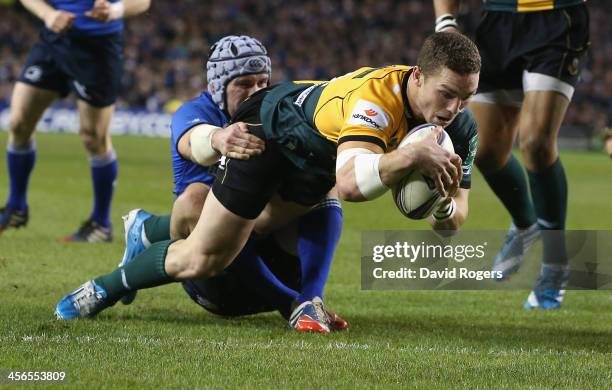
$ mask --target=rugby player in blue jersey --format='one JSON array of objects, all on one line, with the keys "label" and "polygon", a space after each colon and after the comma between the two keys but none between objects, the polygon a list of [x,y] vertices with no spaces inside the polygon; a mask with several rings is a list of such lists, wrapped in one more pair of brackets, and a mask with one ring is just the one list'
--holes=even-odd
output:
[{"label": "rugby player in blue jersey", "polygon": [[[247,131],[246,124],[239,122],[225,127],[241,102],[254,93],[268,86],[271,73],[271,63],[263,45],[255,39],[247,36],[227,36],[212,46],[207,66],[208,91],[181,106],[173,116],[171,126],[175,200],[171,216],[155,216],[141,209],[133,210],[125,217],[126,249],[120,270],[152,244],[171,239],[183,239],[189,236],[199,219],[204,202],[214,179],[207,167],[217,162],[222,155],[234,159],[246,159],[260,154],[265,148],[264,142]],[[218,276],[208,279],[184,281],[183,286],[193,300],[211,312],[227,316],[241,315],[277,310],[290,321],[289,325],[298,331],[313,331],[322,333],[345,329],[349,325],[334,313],[325,310],[322,300],[324,287],[342,227],[342,211],[337,198],[327,197],[307,214],[265,239],[251,240],[237,257],[232,266]],[[63,300],[58,306],[57,313],[60,318],[67,319],[79,315],[72,302]],[[268,209],[261,214],[258,234],[274,229],[264,224],[271,218]],[[136,290],[121,297],[122,303],[129,304],[135,298]],[[209,144],[216,153],[201,155],[202,143]],[[128,287],[130,282],[128,277],[122,279]],[[105,285],[104,279],[93,282]]]},{"label": "rugby player in blue jersey", "polygon": [[57,99],[73,91],[77,96],[80,121],[79,133],[90,160],[94,199],[92,213],[74,234],[65,237],[65,241],[96,242],[108,242],[112,240],[110,213],[114,185],[118,169],[115,151],[112,146],[109,129],[122,73],[122,34],[124,18],[140,14],[149,8],[150,0],[95,0],[20,0],[25,7],[45,23],[40,32],[40,40],[32,47],[11,98],[9,136],[7,151],[7,163],[10,188],[8,199],[4,207],[0,209],[0,234],[4,229],[24,227],[28,222],[29,212],[27,198],[28,183],[36,158],[36,149],[33,135],[36,125],[44,111]]}]

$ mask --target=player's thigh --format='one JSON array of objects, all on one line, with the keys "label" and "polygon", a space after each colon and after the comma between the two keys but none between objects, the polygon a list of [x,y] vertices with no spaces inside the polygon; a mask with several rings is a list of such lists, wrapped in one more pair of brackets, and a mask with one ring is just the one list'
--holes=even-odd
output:
[{"label": "player's thigh", "polygon": [[557,136],[569,104],[569,100],[567,96],[555,91],[529,91],[525,93],[524,103],[521,112],[519,124],[520,132],[519,137],[521,150],[524,154],[526,166],[530,169],[537,169],[551,165],[556,159],[558,155],[557,146]]},{"label": "player's thigh", "polygon": [[257,233],[263,235],[268,234],[286,225],[292,221],[307,213],[312,207],[298,204],[297,203],[283,200],[278,194],[275,194],[256,220],[254,231]]},{"label": "player's thigh", "polygon": [[187,239],[177,242],[169,247],[166,259],[165,268],[167,274],[178,280],[184,280],[196,277],[212,277],[221,273],[234,259],[244,246],[254,226],[254,220],[245,218],[233,213],[223,206],[211,191],[206,198],[198,223]]},{"label": "player's thigh", "polygon": [[170,235],[172,239],[183,239],[187,237],[195,227],[199,219],[207,195],[210,189],[209,186],[203,183],[191,183],[186,188],[176,199],[173,205],[171,216],[170,229]]},{"label": "player's thigh", "polygon": [[476,157],[476,163],[483,172],[494,171],[504,166],[508,159],[517,133],[517,127],[520,111],[519,107],[492,103],[471,102],[469,108],[474,116],[478,126],[479,144]]},{"label": "player's thigh", "polygon": [[12,93],[10,109],[10,137],[14,137],[16,141],[20,141],[27,140],[34,131],[37,123],[44,112],[54,100],[59,97],[59,93],[55,91],[36,87],[22,82],[16,82]]},{"label": "player's thigh", "polygon": [[[262,235],[266,235],[273,232],[283,235],[287,234],[291,235],[294,227],[296,231],[297,222],[300,217],[308,213],[315,206],[307,206],[291,201],[284,200],[279,194],[275,194],[256,220],[254,231],[258,234]],[[327,199],[339,199],[337,188],[334,186],[327,194]],[[288,239],[288,244],[293,245],[294,243]],[[286,250],[290,253],[294,253],[294,250]]]},{"label": "player's thigh", "polygon": [[108,152],[112,147],[109,128],[114,110],[114,104],[103,107],[98,107],[90,104],[82,100],[78,100],[78,105],[80,124],[80,128],[79,132],[86,147],[89,152],[94,155],[104,154]]}]

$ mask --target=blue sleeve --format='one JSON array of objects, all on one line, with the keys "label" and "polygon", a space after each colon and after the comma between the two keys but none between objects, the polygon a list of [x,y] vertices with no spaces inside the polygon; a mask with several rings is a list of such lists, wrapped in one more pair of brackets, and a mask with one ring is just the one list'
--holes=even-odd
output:
[{"label": "blue sleeve", "polygon": [[199,108],[191,102],[189,102],[182,105],[175,113],[172,117],[171,125],[172,143],[176,146],[181,137],[189,130],[193,127],[200,124],[209,124],[216,125],[214,120],[212,120]]}]

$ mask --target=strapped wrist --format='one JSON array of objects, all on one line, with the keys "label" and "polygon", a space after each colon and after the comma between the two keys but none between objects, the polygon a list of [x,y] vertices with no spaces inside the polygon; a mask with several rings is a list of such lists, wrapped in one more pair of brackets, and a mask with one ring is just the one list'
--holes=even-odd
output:
[{"label": "strapped wrist", "polygon": [[433,214],[434,219],[438,222],[441,222],[449,220],[453,218],[455,214],[456,210],[456,202],[452,197],[449,203],[439,207]]},{"label": "strapped wrist", "polygon": [[356,183],[362,195],[368,200],[374,199],[380,196],[386,192],[388,188],[381,180],[379,170],[379,164],[382,154],[358,154],[354,160],[354,168]]},{"label": "strapped wrist", "polygon": [[435,32],[440,32],[445,30],[449,28],[453,28],[458,29],[458,24],[456,18],[451,14],[447,13],[440,16],[436,19],[435,24]]},{"label": "strapped wrist", "polygon": [[221,128],[206,124],[202,124],[195,127],[191,133],[189,138],[192,158],[198,165],[208,166],[214,164],[221,156],[212,146],[212,137],[215,132]]}]

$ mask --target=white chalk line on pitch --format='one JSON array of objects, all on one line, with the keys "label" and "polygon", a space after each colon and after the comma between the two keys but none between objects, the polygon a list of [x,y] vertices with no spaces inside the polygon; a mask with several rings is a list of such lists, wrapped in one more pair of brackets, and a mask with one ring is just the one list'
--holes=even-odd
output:
[{"label": "white chalk line on pitch", "polygon": [[612,352],[604,352],[592,350],[560,350],[541,348],[528,349],[524,348],[497,349],[493,348],[480,348],[469,346],[407,345],[394,345],[390,343],[373,343],[369,344],[354,342],[344,342],[334,341],[326,343],[311,342],[304,340],[272,340],[265,342],[244,342],[232,339],[226,340],[214,340],[202,338],[174,337],[167,338],[138,336],[134,337],[129,336],[105,337],[86,335],[82,336],[38,334],[40,335],[10,335],[0,336],[0,344],[8,348],[10,343],[43,344],[63,344],[76,342],[78,344],[135,344],[145,346],[174,346],[183,344],[187,346],[207,346],[219,350],[243,350],[247,351],[268,350],[321,350],[374,351],[378,350],[403,353],[467,355],[486,355],[496,357],[533,356],[590,356],[599,355],[612,357]]}]

